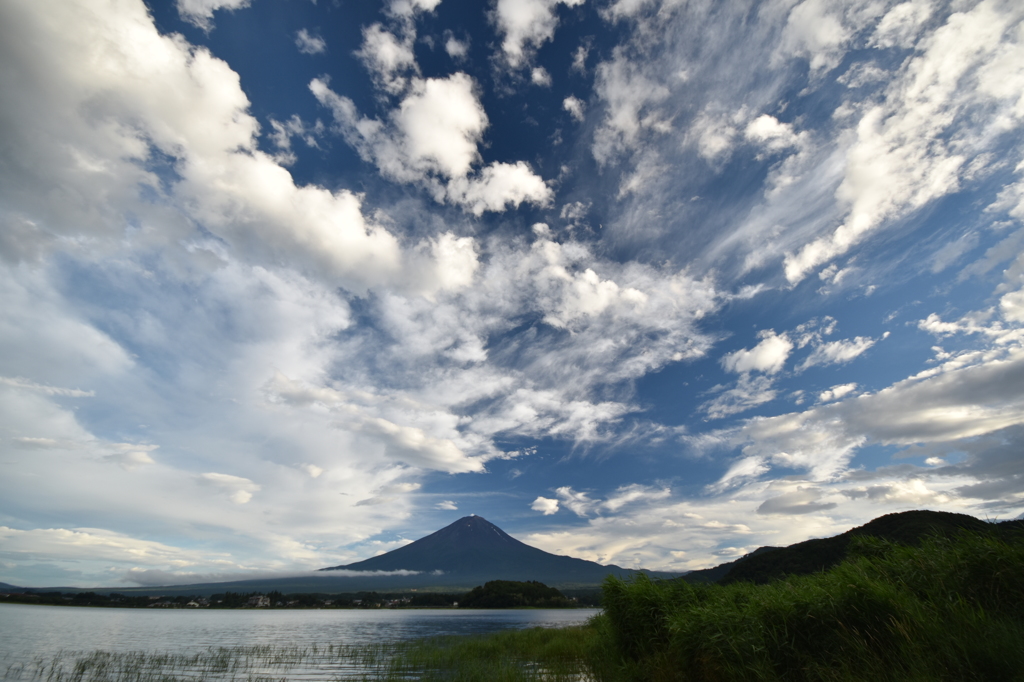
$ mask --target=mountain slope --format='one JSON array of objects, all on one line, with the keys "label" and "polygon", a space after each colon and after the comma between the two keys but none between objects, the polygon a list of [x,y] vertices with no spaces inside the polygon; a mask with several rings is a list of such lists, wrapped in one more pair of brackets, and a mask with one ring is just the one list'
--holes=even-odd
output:
[{"label": "mountain slope", "polygon": [[581,559],[551,554],[515,539],[493,524],[478,516],[467,516],[436,532],[405,546],[379,556],[351,564],[320,569],[324,571],[340,570],[353,571],[393,571],[404,570],[464,578],[471,582],[483,580],[536,580],[547,582],[597,584],[607,575],[625,575],[634,571],[611,565],[607,566]]},{"label": "mountain slope", "polygon": [[924,510],[914,510],[905,512],[888,514],[833,537],[809,540],[785,547],[763,547],[733,562],[687,574],[683,579],[690,583],[707,582],[719,582],[723,584],[740,581],[765,583],[790,575],[810,574],[835,566],[846,558],[850,543],[854,537],[863,536],[875,537],[912,546],[928,535],[936,534],[950,536],[962,531],[978,532],[1007,533],[1020,526],[1019,522],[1006,522],[1002,524],[991,524],[965,514]]}]

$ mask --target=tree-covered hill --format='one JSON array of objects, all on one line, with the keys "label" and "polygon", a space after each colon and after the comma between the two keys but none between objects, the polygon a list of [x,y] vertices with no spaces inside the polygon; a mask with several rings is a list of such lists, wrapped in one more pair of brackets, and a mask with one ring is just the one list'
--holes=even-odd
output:
[{"label": "tree-covered hill", "polygon": [[806,575],[826,570],[839,564],[848,557],[851,540],[857,537],[872,537],[907,546],[916,546],[924,539],[931,536],[952,537],[963,531],[990,532],[1002,537],[1021,531],[1024,525],[1023,521],[1011,521],[995,524],[986,522],[965,514],[924,510],[914,510],[881,516],[865,524],[833,537],[809,540],[782,548],[763,547],[733,562],[687,574],[682,579],[692,584],[711,582],[726,584],[741,581],[763,584],[791,575]]},{"label": "tree-covered hill", "polygon": [[476,587],[463,597],[459,603],[459,608],[508,608],[527,607],[548,608],[571,607],[575,605],[558,590],[536,581],[517,581],[495,580]]}]

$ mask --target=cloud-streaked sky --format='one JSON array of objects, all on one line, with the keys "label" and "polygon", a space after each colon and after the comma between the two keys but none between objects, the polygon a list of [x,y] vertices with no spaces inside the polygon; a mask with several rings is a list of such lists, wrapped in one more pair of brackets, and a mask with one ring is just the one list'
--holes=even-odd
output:
[{"label": "cloud-streaked sky", "polygon": [[28,585],[123,585],[291,573],[358,560],[398,547],[473,512],[544,550],[627,566],[678,571],[706,567],[764,546],[831,535],[889,512],[928,507],[1005,520],[1024,513],[1024,4],[1010,0],[895,1],[461,0],[4,0],[0,16],[0,581]]}]

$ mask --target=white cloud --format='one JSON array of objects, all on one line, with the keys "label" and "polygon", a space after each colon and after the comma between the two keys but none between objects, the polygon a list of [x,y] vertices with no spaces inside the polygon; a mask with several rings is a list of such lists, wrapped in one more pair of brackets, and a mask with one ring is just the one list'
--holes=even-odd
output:
[{"label": "white cloud", "polygon": [[291,141],[292,137],[299,137],[309,148],[319,148],[318,138],[324,133],[324,125],[319,119],[311,126],[304,123],[298,115],[294,115],[282,123],[270,117],[269,121],[273,132],[268,135],[279,150],[274,159],[282,165],[291,165],[298,159],[292,151]]},{"label": "white cloud", "polygon": [[1024,289],[1008,293],[1002,296],[999,301],[1000,311],[1006,321],[1024,323]]},{"label": "white cloud", "polygon": [[838,400],[856,391],[857,383],[852,382],[845,384],[837,385],[820,393],[818,397],[818,402],[823,403]]},{"label": "white cloud", "polygon": [[469,48],[469,40],[459,40],[452,36],[448,36],[445,41],[444,47],[447,54],[452,58],[457,60],[465,58],[467,56]]},{"label": "white cloud", "polygon": [[769,152],[779,152],[799,145],[802,139],[803,133],[799,135],[794,132],[791,124],[781,123],[774,117],[764,114],[755,119],[748,124],[744,133],[747,139],[759,144]]},{"label": "white cloud", "polygon": [[551,77],[548,71],[542,67],[534,67],[531,72],[531,80],[533,84],[543,87],[551,87],[552,83]]},{"label": "white cloud", "polygon": [[541,178],[535,174],[525,162],[519,161],[513,164],[496,162],[483,168],[478,177],[454,177],[448,185],[447,195],[450,200],[463,206],[477,217],[486,211],[501,212],[509,206],[518,207],[524,202],[542,206],[548,205],[554,193]]},{"label": "white cloud", "polygon": [[859,62],[854,64],[841,76],[836,80],[850,88],[857,88],[874,83],[884,81],[890,77],[890,73],[880,68],[875,62]]},{"label": "white cloud", "polygon": [[793,515],[814,513],[834,509],[838,504],[834,502],[821,502],[822,496],[821,490],[810,486],[800,486],[795,489],[777,496],[766,499],[757,509],[758,514],[776,514]]},{"label": "white cloud", "polygon": [[233,475],[213,472],[199,474],[198,480],[204,483],[212,485],[229,494],[228,499],[236,504],[246,504],[252,499],[253,493],[261,490],[261,486],[246,478]]},{"label": "white cloud", "polygon": [[522,161],[514,163],[494,162],[474,174],[474,168],[480,160],[478,147],[488,123],[487,117],[474,92],[474,81],[463,72],[441,79],[412,79],[408,92],[397,109],[393,111],[387,127],[379,121],[359,118],[351,101],[332,92],[325,81],[314,79],[309,87],[322,105],[332,108],[336,122],[348,141],[368,160],[375,162],[384,176],[398,181],[416,183],[425,187],[438,202],[446,200],[461,205],[478,216],[487,211],[502,211],[509,205],[518,206],[524,202],[546,205],[552,196],[550,188]]},{"label": "white cloud", "polygon": [[535,49],[553,38],[558,22],[556,11],[557,5],[562,4],[572,7],[582,4],[585,0],[497,0],[494,11],[494,20],[500,33],[504,34],[502,49],[504,57],[512,68],[518,68],[529,62]]},{"label": "white cloud", "polygon": [[589,44],[580,44],[573,54],[573,61],[571,67],[572,70],[581,74],[586,74],[586,61],[589,54]]},{"label": "white cloud", "polygon": [[541,512],[546,516],[555,514],[559,508],[559,503],[557,499],[547,498],[540,496],[538,496],[531,505],[532,510]]},{"label": "white cloud", "polygon": [[568,112],[576,120],[581,122],[584,118],[584,113],[585,105],[583,101],[574,96],[571,95],[563,100],[563,109]]},{"label": "white cloud", "polygon": [[300,468],[308,474],[312,478],[317,478],[324,473],[324,469],[316,465],[307,463],[300,464]]},{"label": "white cloud", "polygon": [[556,489],[556,494],[560,504],[580,517],[587,517],[600,502],[590,499],[587,493],[575,491],[571,486],[563,486]]},{"label": "white cloud", "polygon": [[650,503],[655,501],[667,499],[671,496],[671,491],[668,487],[658,488],[636,484],[631,484],[618,488],[601,503],[601,509],[615,513],[628,505],[643,502]]},{"label": "white cloud", "polygon": [[409,96],[404,99],[394,118],[397,128],[404,136],[409,162],[414,170],[425,170],[437,172],[447,177],[464,177],[479,157],[477,145],[488,122],[486,114],[473,93],[473,82],[466,74],[458,73],[444,79],[426,79],[415,83]]},{"label": "white cloud", "polygon": [[762,339],[754,348],[736,351],[723,357],[721,363],[726,370],[737,373],[747,373],[753,371],[763,372],[769,374],[776,374],[782,369],[794,345],[786,334],[777,334],[772,330],[764,330],[757,335]]},{"label": "white cloud", "polygon": [[50,386],[36,383],[23,378],[0,376],[0,383],[14,388],[28,390],[50,396],[73,397],[95,397],[95,391],[86,391],[79,389],[73,389]]},{"label": "white cloud", "polygon": [[992,353],[953,358],[940,366],[896,383],[876,393],[863,395],[856,399],[820,405],[804,412],[750,420],[728,436],[743,444],[743,452],[783,466],[809,470],[815,480],[825,480],[837,474],[857,449],[865,444],[906,445],[917,443],[938,443],[981,436],[1024,423],[1024,411],[1020,408],[1024,382],[1017,384],[1024,374],[1024,355],[1018,345]]},{"label": "white cloud", "polygon": [[882,48],[888,48],[892,47],[909,48],[913,46],[920,31],[925,23],[932,15],[934,9],[930,0],[912,0],[895,5],[887,12],[878,24],[870,40],[870,45]]},{"label": "white cloud", "polygon": [[355,427],[361,431],[378,437],[384,442],[387,455],[395,459],[416,466],[429,469],[439,469],[453,473],[480,472],[484,471],[484,464],[480,459],[470,458],[452,440],[434,437],[417,427],[399,425],[385,419],[371,417],[359,421]]},{"label": "white cloud", "polygon": [[436,506],[437,509],[449,511],[453,511],[458,509],[457,505],[454,501],[448,500],[444,500],[439,503]]},{"label": "white cloud", "polygon": [[[785,275],[792,284],[801,281],[810,271],[844,253],[883,225],[961,187],[961,176],[970,157],[982,153],[994,138],[984,129],[968,130],[960,126],[978,106],[993,106],[1000,112],[993,120],[1002,128],[1019,126],[1024,117],[1024,108],[1018,107],[1019,93],[1004,86],[1024,80],[1018,57],[1019,45],[1008,28],[1021,18],[1021,10],[984,1],[969,11],[951,15],[946,23],[918,44],[918,52],[902,66],[900,77],[891,83],[882,103],[868,107],[857,126],[855,140],[846,153],[845,175],[835,195],[848,209],[843,224],[829,235],[818,237],[785,258]],[[956,144],[946,142],[952,130],[963,130]]]},{"label": "white cloud", "polygon": [[295,44],[301,53],[311,55],[324,53],[326,50],[326,43],[322,37],[312,35],[305,29],[300,29],[296,34]]},{"label": "white cloud", "polygon": [[198,559],[195,553],[159,542],[137,539],[124,534],[97,528],[45,528],[22,530],[0,526],[0,544],[3,554],[21,555],[37,561],[72,556],[81,560],[98,560],[150,564],[181,564]]},{"label": "white cloud", "polygon": [[858,336],[852,339],[835,341],[822,343],[816,346],[811,354],[800,364],[799,369],[803,370],[816,365],[826,365],[847,363],[858,357],[876,344],[876,340],[871,338]]},{"label": "white cloud", "polygon": [[103,456],[103,460],[118,464],[125,470],[132,471],[141,466],[156,464],[149,453],[157,449],[156,445],[124,443],[115,443],[108,446],[114,451]]},{"label": "white cloud", "polygon": [[805,0],[790,10],[777,55],[798,56],[808,59],[812,77],[817,77],[838,65],[855,30],[865,23],[865,14],[877,12],[876,8],[869,6],[859,12],[844,12],[846,3],[829,3],[822,0]]},{"label": "white cloud", "polygon": [[595,135],[592,153],[600,164],[610,163],[618,154],[631,150],[638,144],[642,131],[649,129],[664,130],[664,120],[655,106],[669,97],[670,91],[664,86],[647,77],[638,65],[618,50],[612,60],[598,65],[594,86],[598,96],[606,105],[605,117]]},{"label": "white cloud", "polygon": [[384,29],[381,24],[375,23],[363,29],[363,45],[357,54],[381,87],[387,92],[393,95],[403,92],[409,84],[409,75],[420,73],[413,51],[415,33],[410,30],[400,39],[392,33]]},{"label": "white cloud", "polygon": [[250,6],[250,0],[177,0],[177,9],[182,18],[199,27],[209,31],[213,26],[213,12],[221,9],[234,10]]},{"label": "white cloud", "polygon": [[718,419],[745,411],[774,400],[778,393],[773,387],[774,383],[772,377],[751,376],[745,372],[738,380],[735,386],[726,390],[722,390],[716,397],[704,403],[700,406],[710,419]]},{"label": "white cloud", "polygon": [[732,463],[729,468],[724,474],[714,485],[710,486],[710,490],[719,492],[736,486],[742,483],[759,477],[768,472],[770,468],[764,458],[760,456],[747,456],[739,459]]},{"label": "white cloud", "polygon": [[[192,235],[192,220],[255,260],[289,258],[294,266],[358,287],[398,273],[401,254],[395,237],[363,218],[358,197],[344,190],[333,192],[314,186],[296,186],[290,174],[257,147],[257,126],[236,74],[204,48],[193,48],[178,37],[159,36],[142,2],[126,2],[116,9],[88,11],[69,1],[51,9],[69,20],[58,25],[42,21],[22,2],[7,7],[7,19],[24,33],[51,46],[46,78],[22,83],[15,74],[25,74],[38,57],[25,39],[11,44],[6,84],[21,93],[18,105],[6,104],[4,114],[18,134],[7,138],[7,170],[1,192],[8,208],[27,216],[51,234],[90,234],[120,240],[122,223],[130,213],[149,226],[138,238],[171,244]],[[177,175],[164,185],[146,166],[150,153],[169,155]],[[79,115],[88,102],[104,103],[94,116]],[[56,187],[66,188],[60,200],[37,201],[40,196],[52,196]],[[156,204],[142,197],[142,188],[163,198]],[[83,70],[82,63],[104,62],[105,69]],[[109,35],[133,35],[133,40],[107,40]]]},{"label": "white cloud", "polygon": [[432,12],[440,4],[441,0],[391,0],[388,10],[392,14],[399,17],[410,18],[414,16],[417,12]]}]

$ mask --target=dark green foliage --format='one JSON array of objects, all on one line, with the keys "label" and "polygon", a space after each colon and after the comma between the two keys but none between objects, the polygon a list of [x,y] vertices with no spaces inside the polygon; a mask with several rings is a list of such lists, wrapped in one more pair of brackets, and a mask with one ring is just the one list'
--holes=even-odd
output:
[{"label": "dark green foliage", "polygon": [[533,607],[554,608],[575,606],[560,591],[536,581],[526,581],[528,582],[496,580],[474,588],[459,601],[460,608],[502,608]]},{"label": "dark green foliage", "polygon": [[954,539],[935,536],[916,548],[868,537],[851,540],[853,558],[825,573],[791,578],[766,585],[690,585],[681,581],[654,582],[641,575],[629,582],[610,577],[605,586],[605,624],[594,623],[622,658],[616,673],[603,679],[667,680],[1022,680],[1024,672],[1024,543],[1007,543],[988,533],[966,533]]},{"label": "dark green foliage", "polygon": [[458,602],[462,595],[449,593],[424,593],[411,595],[409,605],[413,607],[447,607],[452,606]]}]

